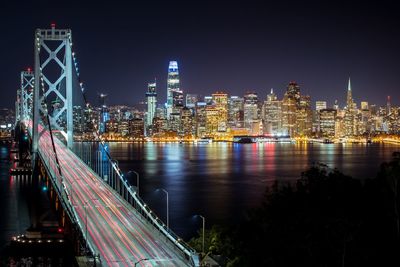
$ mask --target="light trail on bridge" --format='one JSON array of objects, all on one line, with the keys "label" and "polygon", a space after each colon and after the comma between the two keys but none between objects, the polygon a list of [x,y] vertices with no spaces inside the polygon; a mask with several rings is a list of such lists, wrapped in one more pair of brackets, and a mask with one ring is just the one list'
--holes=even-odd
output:
[{"label": "light trail on bridge", "polygon": [[[159,232],[147,221],[127,202],[82,161],[58,139],[54,138],[57,154],[60,164],[65,185],[70,195],[71,202],[82,225],[87,225],[88,239],[98,251],[102,260],[102,265],[109,266],[133,266],[136,262],[141,261],[137,266],[190,266],[182,253],[175,248],[172,243],[166,241],[166,237]],[[45,130],[39,140],[39,149],[41,156],[48,159],[49,167],[54,173],[58,172],[55,160],[49,132]]]}]

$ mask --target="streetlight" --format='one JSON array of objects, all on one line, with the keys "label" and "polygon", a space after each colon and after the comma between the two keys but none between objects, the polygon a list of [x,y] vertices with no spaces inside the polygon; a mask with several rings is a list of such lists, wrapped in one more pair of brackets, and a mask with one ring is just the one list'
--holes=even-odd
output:
[{"label": "streetlight", "polygon": [[196,215],[199,216],[201,219],[202,217],[202,223],[203,221],[202,228],[203,228],[202,231],[202,253],[204,256],[204,251],[205,235],[205,217],[201,215]]},{"label": "streetlight", "polygon": [[169,230],[169,196],[168,191],[163,188],[159,188],[159,190],[161,190],[166,194],[167,208],[167,227]]},{"label": "streetlight", "polygon": [[130,170],[128,173],[132,172],[136,174],[137,186],[137,193],[139,197],[139,175],[136,171]]}]

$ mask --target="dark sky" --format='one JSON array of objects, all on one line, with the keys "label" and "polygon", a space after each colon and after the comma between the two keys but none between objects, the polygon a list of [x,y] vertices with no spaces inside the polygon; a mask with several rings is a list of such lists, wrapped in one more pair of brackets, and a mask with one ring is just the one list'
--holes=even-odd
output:
[{"label": "dark sky", "polygon": [[144,99],[147,83],[156,77],[158,81],[159,102],[165,103],[168,60],[178,60],[181,76],[181,86],[184,92],[206,95],[220,89],[234,95],[241,95],[248,90],[255,90],[263,100],[271,87],[282,96],[288,82],[294,80],[300,84],[302,93],[311,95],[313,100],[328,100],[330,105],[336,98],[344,105],[348,77],[351,76],[354,97],[357,102],[364,100],[382,105],[389,94],[395,104],[400,104],[400,91],[398,79],[400,75],[400,10],[394,1],[319,1],[184,1],[54,1],[2,1],[0,8],[1,41],[0,46],[1,55],[0,106],[12,107],[19,84],[19,74],[22,69],[33,65],[33,37],[35,28],[48,28],[51,22],[55,22],[58,28],[71,28],[82,77],[91,100],[96,99],[96,94],[102,91],[109,94],[109,104],[135,104]]}]

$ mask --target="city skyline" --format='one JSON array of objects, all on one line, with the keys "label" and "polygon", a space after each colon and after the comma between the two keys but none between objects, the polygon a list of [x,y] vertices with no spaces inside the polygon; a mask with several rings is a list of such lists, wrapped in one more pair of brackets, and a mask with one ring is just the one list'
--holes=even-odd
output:
[{"label": "city skyline", "polygon": [[[283,94],[286,84],[293,80],[299,83],[306,94],[312,95],[314,100],[326,99],[330,104],[336,99],[341,103],[345,102],[346,96],[338,93],[345,87],[348,77],[352,77],[354,94],[360,96],[359,100],[375,101],[378,105],[384,104],[389,94],[394,104],[398,104],[400,96],[397,87],[398,62],[400,54],[397,48],[400,43],[396,3],[387,1],[379,5],[351,2],[320,3],[313,1],[270,3],[253,2],[244,5],[239,2],[213,4],[207,1],[192,7],[184,3],[177,3],[171,6],[165,3],[135,5],[119,2],[109,6],[100,1],[95,4],[71,2],[66,8],[48,1],[40,1],[36,4],[28,3],[24,6],[9,3],[4,7],[0,23],[14,27],[5,27],[3,32],[9,39],[1,44],[1,50],[6,51],[1,70],[5,78],[0,82],[0,87],[5,96],[0,102],[0,106],[12,107],[15,97],[13,91],[19,87],[14,74],[33,65],[30,44],[35,28],[48,28],[51,22],[55,22],[58,28],[71,28],[74,32],[74,41],[79,48],[76,52],[90,101],[94,102],[97,93],[104,92],[110,96],[109,103],[134,105],[143,100],[143,92],[148,82],[156,77],[161,100],[166,97],[167,78],[165,71],[170,60],[178,60],[181,76],[181,88],[184,92],[208,95],[217,90],[239,95],[248,90],[254,90],[263,98],[273,87],[278,95]],[[30,16],[41,10],[41,17]]]}]

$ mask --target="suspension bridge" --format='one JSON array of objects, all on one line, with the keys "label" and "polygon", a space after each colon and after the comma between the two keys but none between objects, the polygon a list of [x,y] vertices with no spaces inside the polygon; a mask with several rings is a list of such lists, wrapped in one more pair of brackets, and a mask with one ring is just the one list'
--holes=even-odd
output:
[{"label": "suspension bridge", "polygon": [[73,101],[78,96],[82,97],[86,106],[90,106],[86,99],[84,86],[80,79],[80,74],[76,55],[73,49],[71,29],[57,29],[53,24],[50,29],[37,29],[34,38],[34,68],[21,72],[21,87],[17,91],[16,114],[17,122],[31,140],[31,158],[34,175],[44,176],[51,187],[51,193],[56,196],[56,206],[62,208],[62,224],[68,221],[73,225],[81,239],[81,255],[96,258],[100,266],[200,266],[198,254],[173,232],[146,204],[139,196],[136,186],[130,185],[120,169],[116,160],[112,159],[96,125],[93,133],[96,137],[100,147],[99,151],[91,152],[91,146],[86,144],[74,145]]}]

